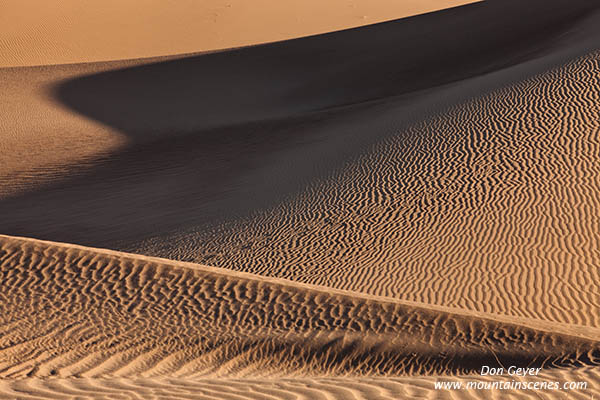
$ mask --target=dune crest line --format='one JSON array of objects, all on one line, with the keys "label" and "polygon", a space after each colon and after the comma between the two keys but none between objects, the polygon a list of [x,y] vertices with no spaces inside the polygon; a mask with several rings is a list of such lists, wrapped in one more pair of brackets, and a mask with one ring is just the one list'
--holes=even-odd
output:
[{"label": "dune crest line", "polygon": [[304,288],[163,264],[133,256],[118,256],[75,247],[4,237],[0,246],[0,294],[4,308],[0,323],[0,374],[1,378],[52,377],[170,376],[179,377],[325,376],[390,376],[412,374],[466,373],[478,370],[482,365],[513,364],[555,368],[596,365],[600,362],[600,343],[593,340],[484,319],[455,315],[427,309],[308,290]]}]

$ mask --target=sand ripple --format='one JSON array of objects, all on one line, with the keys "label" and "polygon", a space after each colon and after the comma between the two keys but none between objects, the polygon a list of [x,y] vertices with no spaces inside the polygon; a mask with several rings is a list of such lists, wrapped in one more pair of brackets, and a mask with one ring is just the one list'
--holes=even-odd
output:
[{"label": "sand ripple", "polygon": [[593,53],[550,71],[464,103],[394,134],[328,179],[315,183],[294,199],[243,221],[220,226],[205,234],[196,232],[181,239],[183,244],[192,236],[200,237],[190,249],[198,262],[311,283],[428,303],[592,326],[600,326],[600,81],[600,53]]},{"label": "sand ripple", "polygon": [[0,243],[0,361],[0,378],[51,377],[156,377],[349,376],[389,376],[409,374],[463,373],[477,370],[483,365],[512,364],[551,367],[573,367],[600,364],[600,344],[593,340],[495,320],[445,312],[395,302],[331,292],[325,289],[227,271],[111,252],[30,240],[3,237]]},{"label": "sand ripple", "polygon": [[[246,399],[263,400],[283,399],[296,400],[334,399],[357,400],[390,400],[419,398],[428,399],[506,399],[509,394],[501,390],[435,390],[434,382],[448,379],[439,377],[358,378],[300,378],[294,379],[284,378],[275,380],[227,379],[212,380],[206,379],[187,380],[174,378],[55,378],[51,379],[31,378],[20,380],[0,380],[0,399],[19,399],[28,400],[44,398],[61,399],[152,399],[227,400],[242,400]],[[584,369],[566,371],[560,370],[543,373],[539,377],[523,379],[522,382],[586,382],[591,385],[586,390],[526,391],[510,393],[524,399],[579,399],[586,400],[599,396],[600,392],[594,384],[600,380],[598,369]],[[470,376],[460,376],[452,379],[459,382],[477,381],[490,382],[497,380],[511,381],[505,378],[486,379]]]}]

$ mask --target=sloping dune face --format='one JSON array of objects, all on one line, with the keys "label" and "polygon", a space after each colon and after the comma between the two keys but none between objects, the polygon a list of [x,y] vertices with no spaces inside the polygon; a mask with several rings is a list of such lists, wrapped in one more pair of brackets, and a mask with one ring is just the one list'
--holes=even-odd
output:
[{"label": "sloping dune face", "polygon": [[[542,48],[567,29],[591,5],[582,0],[572,3],[543,4],[543,11],[515,0],[494,0],[380,25],[294,41],[181,59],[125,61],[25,68],[0,68],[0,97],[2,101],[1,136],[0,199],[36,191],[48,183],[71,177],[110,158],[123,160],[103,181],[109,183],[117,169],[119,176],[129,176],[134,166],[174,171],[183,159],[188,166],[196,160],[201,164],[179,171],[180,188],[190,188],[189,181],[223,205],[232,191],[231,180],[269,159],[271,154],[315,140],[308,128],[291,136],[289,126],[296,128],[311,123],[306,114],[320,109],[337,107],[429,88],[515,63]],[[55,220],[51,225],[60,231],[51,234],[38,229],[18,232],[6,220],[4,232],[42,237],[115,248],[114,241],[101,241],[97,236],[134,240],[150,230],[142,225],[151,215],[164,215],[162,210],[144,210],[143,203],[168,205],[161,196],[179,191],[177,198],[188,197],[181,189],[169,188],[166,193],[159,190],[136,201],[139,207],[126,211],[128,205],[101,202],[136,219],[127,223],[128,228],[139,226],[140,232],[120,232],[114,222],[103,228],[84,220],[92,215],[103,215],[100,209],[86,216],[70,209],[62,221],[77,215],[77,222],[70,221],[68,229],[60,228]],[[49,16],[54,12],[83,8],[64,1],[56,4],[44,2],[36,14],[0,12],[0,18],[8,19],[1,34],[33,25],[18,20],[26,16]],[[189,225],[198,226],[200,214],[175,206],[168,210],[169,219],[151,224],[163,232]],[[313,174],[309,167],[286,170],[288,185],[279,180],[274,195],[264,196],[253,193],[251,197],[273,198],[301,179],[298,174]],[[202,207],[204,217],[216,214],[206,204],[206,199],[192,198],[183,203]],[[240,203],[246,203],[243,213],[258,205],[229,197],[228,208],[240,208]],[[5,2],[2,10],[30,6],[31,2]],[[127,43],[132,33],[110,41],[111,48]],[[86,12],[102,5],[113,7],[116,3],[98,2],[84,5]],[[119,32],[119,29],[93,29],[86,23],[85,32]],[[122,191],[112,181],[111,198],[116,201]],[[206,168],[214,172],[189,176],[192,171]],[[137,145],[124,154],[124,148],[133,140]],[[154,143],[154,148],[140,148],[139,143]],[[408,7],[409,2],[393,2],[397,7]],[[149,158],[141,161],[130,159],[142,154]],[[222,176],[210,180],[215,171],[222,171]],[[92,192],[88,175],[85,192]],[[289,122],[274,125],[273,118]],[[151,186],[167,188],[168,184],[159,183]],[[27,55],[37,55],[36,51],[23,51]],[[86,21],[79,14],[73,21]],[[55,38],[54,34],[32,36]],[[173,135],[177,135],[179,145],[173,143]],[[129,192],[124,199],[138,197]],[[98,206],[85,204],[87,211]],[[498,57],[496,48],[502,48],[502,56]],[[114,217],[102,217],[103,224]],[[17,225],[23,227],[30,225],[21,221]],[[92,52],[95,46],[83,46]],[[9,56],[12,50],[0,51]],[[93,193],[95,199],[105,196]],[[207,2],[194,2],[198,7]],[[142,7],[141,14],[151,8]]]},{"label": "sloping dune face", "polygon": [[[54,239],[189,261],[367,293],[486,312],[591,326],[600,326],[599,152],[599,18],[593,1],[510,1],[479,3],[424,16],[329,35],[97,73],[65,80],[53,89],[57,99],[80,114],[127,137],[127,146],[78,174],[67,170],[54,185],[0,201],[0,224],[8,234]],[[31,69],[32,74],[52,74],[53,69]]]},{"label": "sloping dune face", "polygon": [[86,116],[113,127],[134,140],[144,142],[175,134],[191,134],[252,123],[303,117],[312,112],[413,93],[501,69],[525,61],[551,49],[560,36],[568,34],[574,25],[589,14],[595,4],[585,0],[544,2],[540,0],[491,0],[419,16],[340,32],[266,45],[171,60],[101,73],[61,82],[54,89],[56,100]]},{"label": "sloping dune face", "polygon": [[0,369],[1,378],[50,377],[169,377],[346,376],[350,375],[375,376],[414,374],[466,373],[479,370],[484,365],[524,365],[547,368],[594,366],[600,363],[600,343],[594,340],[489,319],[451,313],[343,293],[330,293],[324,289],[193,265],[183,266],[158,260],[37,241],[2,237],[0,248],[0,295],[2,299]]},{"label": "sloping dune face", "polygon": [[205,244],[195,260],[225,267],[290,278],[301,281],[430,303],[600,327],[600,113],[600,53],[593,53],[563,66],[447,110],[441,114],[399,132],[396,136],[381,142],[349,166],[311,187],[293,200],[242,223],[218,228],[198,241]]},{"label": "sloping dune face", "polygon": [[[490,0],[390,22],[294,40],[189,56],[97,63],[0,68],[0,399],[77,398],[297,399],[508,398],[594,398],[600,395],[600,3],[592,0]],[[241,21],[239,16],[256,16],[267,1],[147,1],[147,8],[129,0],[82,5],[72,0],[57,3],[0,1],[0,67],[161,55],[257,43],[353,26],[355,14],[391,6],[375,20],[389,19],[392,8],[404,15],[455,4],[451,1],[379,1],[354,3],[340,0],[277,3],[268,15]],[[585,382],[573,391],[434,389],[435,382]],[[480,376],[481,367],[512,367],[540,368],[536,377]],[[316,10],[339,14],[338,25],[328,24]],[[281,10],[303,17],[294,23]],[[19,10],[35,6],[39,9],[26,15]],[[216,26],[208,30],[207,14]]]},{"label": "sloping dune face", "polygon": [[111,0],[82,2],[77,0],[63,0],[59,2],[4,0],[0,6],[0,67],[60,64],[152,57],[230,48],[287,39],[343,29],[424,13],[468,3],[475,0],[331,0],[327,1],[261,0],[247,1],[243,0],[175,1],[146,0],[142,3],[134,0]]}]

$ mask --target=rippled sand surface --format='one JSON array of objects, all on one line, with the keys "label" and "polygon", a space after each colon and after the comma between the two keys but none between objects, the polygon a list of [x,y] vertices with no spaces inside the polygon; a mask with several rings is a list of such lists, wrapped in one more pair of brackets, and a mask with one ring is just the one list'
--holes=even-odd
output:
[{"label": "rippled sand surface", "polygon": [[[61,384],[100,382],[80,378],[174,378],[179,386],[186,377],[192,385],[208,385],[206,378],[292,377],[297,378],[372,377],[414,375],[465,374],[479,372],[484,364],[527,365],[533,368],[555,369],[596,367],[600,362],[599,330],[583,330],[568,326],[552,326],[534,321],[496,319],[492,316],[463,313],[345,292],[215,268],[27,239],[2,237],[0,249],[1,296],[4,306],[1,327],[0,373],[5,386],[13,390],[24,383],[5,381],[29,378],[65,378],[52,390],[53,383],[37,380],[24,384],[50,385],[47,390],[60,391]],[[296,385],[310,384],[310,380],[299,380]],[[368,390],[359,384],[356,390]]]},{"label": "rippled sand surface", "polygon": [[461,104],[407,128],[373,146],[368,152],[329,178],[315,184],[290,201],[243,222],[217,228],[198,242],[205,243],[193,259],[201,262],[312,283],[442,305],[591,326],[600,325],[600,130],[600,53],[592,53],[557,68]]},{"label": "rippled sand surface", "polygon": [[[376,22],[452,6],[449,2],[397,2],[387,10],[384,0],[343,12],[327,30],[316,15],[310,24],[280,22],[287,28],[265,38],[222,31],[228,38],[242,37],[250,43],[222,42],[188,32],[208,25],[197,24],[193,13],[176,19],[186,2],[164,13],[160,27],[105,48],[110,35],[87,47],[89,36],[61,44],[66,31],[91,28],[65,14],[78,8],[65,2],[51,11],[39,6],[43,23],[20,39],[6,34],[19,29],[18,18],[0,36],[0,96],[0,399],[81,398],[217,399],[580,398],[600,396],[600,8],[593,0],[490,0],[349,30],[341,29],[375,22],[352,20],[361,7],[374,7]],[[586,382],[587,387],[569,391],[435,390],[435,382],[512,381]],[[541,368],[539,375],[525,378],[479,376],[482,365]],[[96,23],[117,24],[114,13],[133,4],[108,2]],[[327,31],[336,32],[206,54],[205,50],[273,41]],[[148,7],[127,28],[159,18]],[[147,40],[177,19],[177,28],[159,40]],[[62,26],[50,26],[54,13],[66,18]],[[213,23],[239,20],[224,12]],[[289,15],[307,15],[311,1]],[[230,13],[242,12],[242,4],[231,1]],[[12,14],[24,5],[5,1]],[[343,7],[335,1],[318,7]]]},{"label": "rippled sand surface", "polygon": [[[392,400],[408,398],[457,399],[506,399],[510,394],[501,390],[490,391],[484,390],[446,391],[434,389],[434,383],[445,379],[437,377],[413,377],[407,378],[398,377],[394,378],[315,378],[260,380],[243,379],[195,380],[168,378],[139,378],[135,379],[121,378],[58,378],[47,380],[36,378],[0,382],[0,397],[15,398],[28,400],[42,397],[60,399],[85,398],[124,398],[165,399],[174,398],[194,400],[216,399],[220,400],[241,399],[263,400],[276,398],[305,400],[328,399],[361,400],[365,399],[382,400]],[[555,371],[549,372],[532,381],[543,382],[547,380],[560,382],[575,381],[598,381],[597,370],[591,369],[583,369],[571,372]],[[576,390],[565,392],[540,392],[536,395],[526,391],[518,393],[520,399],[559,399],[564,398],[589,399],[591,394],[596,397],[599,393],[597,387],[590,390]],[[469,382],[472,377],[466,376],[455,379],[459,382]],[[490,383],[495,380],[480,380]],[[506,382],[511,380],[501,379]]]}]

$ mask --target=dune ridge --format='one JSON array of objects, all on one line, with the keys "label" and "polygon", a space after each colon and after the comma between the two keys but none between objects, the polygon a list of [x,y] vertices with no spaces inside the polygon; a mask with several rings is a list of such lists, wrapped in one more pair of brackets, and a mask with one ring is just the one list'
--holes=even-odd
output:
[{"label": "dune ridge", "polygon": [[[9,161],[0,202],[0,224],[4,233],[59,240],[195,262],[308,283],[460,309],[594,327],[600,327],[599,249],[598,90],[598,13],[584,17],[571,17],[551,34],[563,41],[542,40],[525,51],[550,51],[505,68],[452,83],[455,71],[439,80],[446,85],[353,107],[292,116],[318,89],[284,104],[286,119],[253,123],[226,106],[219,112],[235,114],[242,125],[182,134],[176,124],[198,115],[197,109],[187,108],[182,119],[167,119],[156,137],[139,135],[149,121],[131,117],[126,124],[113,113],[122,105],[127,111],[146,113],[135,89],[122,99],[113,99],[117,85],[136,88],[163,74],[168,85],[181,67],[187,78],[204,57],[123,69],[115,63],[113,72],[104,75],[106,65],[73,66],[4,70],[0,72],[9,82],[8,95],[18,94],[22,83],[36,76],[48,97],[53,95],[58,75],[66,103],[80,99],[85,93],[104,93],[96,110],[87,117],[85,103],[54,127],[44,123],[48,108],[34,109],[36,126],[25,125],[17,142],[40,150],[40,160],[46,160],[46,146],[34,146],[41,132],[53,132],[50,142],[77,156],[79,147],[97,149],[75,139],[79,132],[91,132],[91,140],[102,149],[113,144],[120,149],[79,172],[71,166],[58,170],[55,183],[42,188],[28,183],[42,181],[37,173],[20,183]],[[216,66],[243,56],[272,59],[278,50],[301,55],[316,42],[325,48],[346,38],[417,27],[419,18],[373,27],[245,50],[209,59]],[[427,21],[451,21],[457,15],[480,15],[481,4],[422,17]],[[14,150],[9,143],[2,153],[22,164],[35,164],[38,157]],[[12,135],[20,106],[9,102],[16,113],[4,122]],[[187,94],[173,103],[197,99],[202,93],[175,86]],[[166,116],[159,111],[146,118],[153,122]],[[158,97],[148,100],[153,108],[165,102]],[[138,75],[131,87],[122,79]],[[554,5],[560,12],[567,4],[558,0]],[[316,72],[308,69],[304,77],[309,81]],[[560,18],[551,12],[545,17],[551,21]],[[51,106],[65,112],[65,105],[57,103]],[[273,116],[265,103],[264,118]],[[391,48],[392,40],[377,50]],[[582,2],[584,11],[591,3]]]},{"label": "dune ridge", "polygon": [[400,2],[386,0],[354,1],[340,0],[299,2],[286,0],[275,2],[268,0],[255,0],[251,3],[239,0],[213,0],[200,2],[187,0],[172,2],[149,0],[141,7],[137,1],[112,0],[88,2],[84,6],[76,0],[66,0],[50,5],[46,2],[38,0],[25,3],[15,0],[3,0],[0,16],[0,67],[10,67],[107,61],[210,51],[270,42],[355,27],[461,5],[476,0],[404,0]]},{"label": "dune ridge", "polygon": [[[594,52],[557,68],[456,106],[382,140],[329,178],[313,182],[300,194],[270,210],[202,232],[192,231],[175,237],[173,254],[182,257],[195,250],[188,258],[203,263],[317,284],[422,302],[596,327],[600,326],[600,271],[598,267],[600,260],[600,168],[600,106],[600,53]],[[136,251],[152,254],[153,240]]]},{"label": "dune ridge", "polygon": [[326,293],[257,279],[238,278],[204,269],[180,268],[130,256],[120,256],[62,245],[3,237],[0,253],[2,306],[0,372],[2,378],[49,377],[162,377],[343,376],[389,376],[409,374],[461,373],[472,372],[484,365],[518,363],[549,368],[594,365],[599,363],[600,343],[594,340],[534,329],[487,319],[463,316],[404,305]]},{"label": "dune ridge", "polygon": [[[440,398],[589,398],[600,394],[600,5],[592,0],[489,0],[395,21],[282,42],[186,56],[85,63],[98,57],[121,57],[123,41],[112,55],[99,48],[58,50],[42,40],[31,54],[22,51],[29,39],[16,43],[0,32],[0,399],[64,398],[341,399]],[[482,365],[540,367],[540,376],[516,380],[586,381],[589,387],[571,391],[434,390],[435,381],[508,381],[513,377],[482,377],[477,374]],[[80,64],[1,68],[7,63],[71,60]],[[163,54],[159,42],[131,56]]]},{"label": "dune ridge", "polygon": [[86,75],[60,82],[54,87],[53,94],[57,101],[85,116],[115,128],[138,143],[159,139],[163,136],[192,134],[239,125],[302,116],[308,113],[414,93],[510,67],[552,52],[562,36],[569,36],[598,6],[588,0],[554,1],[528,0],[524,3],[516,0],[489,0],[408,18],[315,36],[209,54],[204,54]]},{"label": "dune ridge", "polygon": [[493,314],[466,309],[411,301],[378,295],[374,295],[359,291],[353,291],[319,285],[305,283],[290,279],[273,277],[225,268],[137,254],[133,254],[115,250],[91,247],[23,237],[17,237],[0,234],[0,238],[8,242],[15,241],[24,245],[28,244],[33,247],[40,246],[51,248],[60,248],[83,252],[91,251],[108,257],[125,258],[134,258],[141,263],[155,263],[176,268],[181,268],[208,273],[216,273],[232,279],[244,279],[271,284],[296,288],[328,295],[332,294],[349,297],[360,300],[396,304],[408,307],[423,308],[441,313],[458,315],[469,318],[493,320],[511,325],[518,325],[540,331],[553,332],[569,336],[575,336],[587,339],[595,339],[600,333],[600,328],[571,324],[564,324],[536,319],[516,317],[502,314]]},{"label": "dune ridge", "polygon": [[[194,182],[224,170],[217,179],[199,183],[228,208],[239,208],[240,200],[228,201],[228,194],[260,184],[247,181],[243,172],[261,167],[294,146],[301,150],[310,142],[323,142],[311,148],[338,164],[347,154],[339,150],[340,141],[356,152],[357,137],[340,139],[340,130],[347,130],[348,123],[328,128],[327,137],[312,135],[310,131],[324,119],[333,119],[332,113],[312,115],[315,111],[394,96],[467,78],[522,62],[554,49],[565,36],[575,52],[598,33],[593,29],[574,28],[595,5],[588,1],[544,3],[544,13],[537,13],[538,0],[526,2],[494,0],[378,25],[331,34],[216,54],[171,60],[156,60],[0,69],[0,97],[4,98],[0,148],[5,158],[0,171],[0,199],[17,199],[15,204],[0,204],[0,209],[17,207],[35,201],[25,195],[33,193],[69,192],[63,184],[83,185],[77,179],[83,170],[91,193],[97,178],[116,186],[128,172],[138,175],[134,167],[141,163],[155,164],[187,181],[190,171],[181,171],[173,158],[192,164],[196,158],[209,167],[204,175],[190,177]],[[109,219],[122,220],[113,216],[102,217],[102,223],[86,219],[108,211],[101,209],[87,216],[70,208],[61,218],[70,226],[66,230],[57,219],[43,227],[3,219],[4,233],[128,250],[120,242],[137,240],[150,230],[142,222],[165,213],[171,217],[154,221],[164,233],[189,223],[196,226],[206,223],[195,213],[180,206],[149,211],[139,218],[144,206],[122,213],[138,220],[127,222],[128,230],[141,226],[137,232],[122,232],[119,226],[102,226]],[[289,183],[314,177],[310,168],[285,169],[292,179],[281,180],[269,167],[261,172],[279,184],[273,198],[299,189]],[[169,187],[163,182],[147,195],[149,201],[138,198],[136,203],[169,206],[160,187]],[[127,210],[119,190],[113,189],[114,196],[103,201],[112,210]],[[204,198],[183,202],[200,205],[208,219],[220,212]],[[265,206],[259,194],[253,192],[246,202],[249,209]],[[446,34],[458,24],[466,28],[455,41]],[[207,148],[207,152],[194,152],[194,158],[180,149]],[[515,21],[518,14],[521,22],[506,33],[502,27]],[[502,57],[496,57],[491,42],[506,50]],[[365,70],[360,56],[368,57],[373,74]],[[112,167],[120,171],[118,179],[110,169],[112,160],[123,160]],[[439,69],[441,61],[452,59],[452,64]],[[417,93],[409,102],[422,103]],[[490,26],[476,22],[493,18]],[[125,199],[140,197],[135,193],[126,193]],[[341,117],[350,122],[352,110]],[[177,134],[179,146],[173,145],[172,136]],[[140,156],[153,158],[151,163],[140,160]],[[253,151],[262,155],[258,160],[251,156]],[[51,206],[58,211],[67,204]],[[41,224],[45,217],[31,218]],[[180,189],[189,186],[189,182],[181,182]],[[86,204],[87,208],[97,208],[99,204]],[[416,110],[406,109],[403,114],[409,115]],[[155,170],[143,179],[156,176]],[[421,63],[427,71],[414,67]],[[77,223],[67,220],[77,215]],[[537,28],[547,35],[535,34]],[[457,54],[471,55],[462,59]],[[321,87],[328,87],[326,96]],[[91,202],[80,199],[74,203]]]}]

